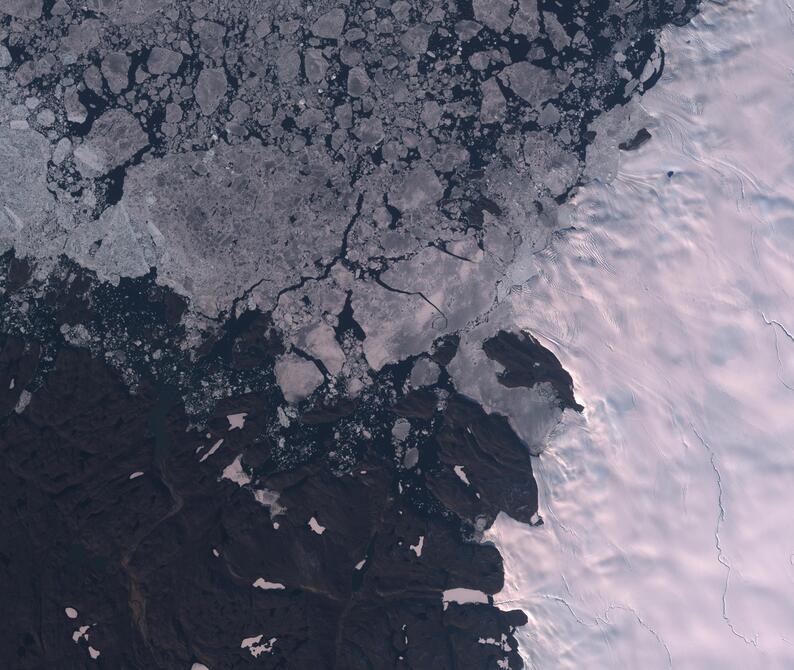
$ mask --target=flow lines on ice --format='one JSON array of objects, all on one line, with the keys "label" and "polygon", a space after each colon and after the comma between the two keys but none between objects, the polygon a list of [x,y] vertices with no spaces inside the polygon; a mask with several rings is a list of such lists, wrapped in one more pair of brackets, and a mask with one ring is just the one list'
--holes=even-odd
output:
[{"label": "flow lines on ice", "polygon": [[715,478],[718,491],[718,513],[714,536],[718,562],[726,568],[726,573],[722,596],[722,617],[733,635],[743,640],[745,644],[757,647],[757,635],[752,638],[748,638],[737,630],[727,613],[727,595],[732,568],[726,557],[721,543],[720,532],[721,527],[726,518],[726,513],[724,503],[724,493],[722,477],[717,464],[716,455],[710,444],[703,438],[694,425],[689,424],[694,433],[708,455]]},{"label": "flow lines on ice", "polygon": [[[631,606],[621,603],[610,603],[603,613],[590,615],[585,618],[579,615],[571,604],[564,598],[556,594],[538,593],[529,597],[532,598],[554,602],[565,608],[579,625],[586,628],[599,628],[603,626],[612,626],[616,623],[610,619],[610,613],[617,610],[629,613],[639,625],[653,637],[664,651],[667,659],[668,668],[673,668],[673,661],[670,649],[660,634],[644,620],[642,616]],[[526,602],[526,598],[517,598],[494,603],[496,605]]]},{"label": "flow lines on ice", "polygon": [[780,350],[778,338],[778,329],[782,332],[784,336],[794,343],[794,335],[779,321],[772,319],[768,319],[762,310],[761,315],[765,324],[768,326],[772,327],[775,340],[775,348],[778,365],[777,377],[781,384],[789,390],[794,391],[794,387],[785,381],[781,375],[781,370],[783,366],[782,360],[780,354]]}]

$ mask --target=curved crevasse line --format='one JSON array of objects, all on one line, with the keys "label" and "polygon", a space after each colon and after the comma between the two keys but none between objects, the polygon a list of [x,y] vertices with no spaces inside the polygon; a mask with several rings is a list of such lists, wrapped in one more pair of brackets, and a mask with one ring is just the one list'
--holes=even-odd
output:
[{"label": "curved crevasse line", "polygon": [[689,424],[698,440],[708,455],[710,465],[714,473],[718,494],[717,502],[718,510],[716,525],[714,532],[714,541],[718,560],[726,569],[725,580],[722,595],[722,617],[734,636],[742,639],[744,643],[756,647],[758,646],[758,634],[750,638],[738,631],[729,616],[727,603],[729,586],[732,567],[723,548],[720,533],[721,526],[726,521],[726,511],[724,503],[724,493],[722,476],[718,467],[716,454],[709,443],[703,438],[694,425]]}]

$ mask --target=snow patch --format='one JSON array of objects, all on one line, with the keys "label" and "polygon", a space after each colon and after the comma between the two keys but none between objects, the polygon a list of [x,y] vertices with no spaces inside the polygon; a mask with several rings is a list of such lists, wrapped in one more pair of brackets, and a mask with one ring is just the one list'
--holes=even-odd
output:
[{"label": "snow patch", "polygon": [[72,636],[73,642],[77,643],[82,639],[88,640],[88,632],[90,628],[90,625],[83,625],[78,628],[73,632]]},{"label": "snow patch", "polygon": [[455,588],[444,590],[442,594],[442,600],[445,610],[449,603],[466,604],[479,603],[488,604],[488,596],[484,592],[477,590],[465,588]]},{"label": "snow patch", "polygon": [[248,649],[252,656],[256,658],[263,653],[268,653],[272,651],[274,645],[277,640],[275,637],[269,639],[266,643],[260,644],[264,636],[262,633],[256,636],[243,639],[240,645],[242,649]]},{"label": "snow patch", "polygon": [[274,582],[267,581],[263,578],[259,578],[253,583],[253,587],[265,590],[282,590],[286,588],[283,584]]},{"label": "snow patch", "polygon": [[227,466],[224,469],[221,475],[222,478],[232,481],[242,487],[251,483],[251,478],[245,471],[242,466],[242,454],[236,456],[232,463]]},{"label": "snow patch", "polygon": [[214,443],[210,450],[205,453],[199,460],[200,462],[204,462],[211,456],[218,451],[218,450],[223,443],[225,439],[221,438]]},{"label": "snow patch", "polygon": [[248,413],[244,412],[243,413],[239,413],[227,415],[227,419],[229,423],[228,432],[236,429],[243,429],[245,423],[245,419],[248,415]]},{"label": "snow patch", "polygon": [[22,414],[30,403],[32,396],[30,392],[26,390],[23,390],[20,395],[17,403],[14,409],[15,413]]},{"label": "snow patch", "polygon": [[308,524],[312,531],[319,535],[321,535],[325,532],[326,528],[319,523],[314,516],[309,520]]},{"label": "snow patch", "polygon": [[[269,509],[271,519],[285,512],[287,509],[278,503],[280,495],[279,493],[265,488],[254,490],[254,496],[256,501]],[[274,522],[274,528],[278,529],[278,524]]]}]

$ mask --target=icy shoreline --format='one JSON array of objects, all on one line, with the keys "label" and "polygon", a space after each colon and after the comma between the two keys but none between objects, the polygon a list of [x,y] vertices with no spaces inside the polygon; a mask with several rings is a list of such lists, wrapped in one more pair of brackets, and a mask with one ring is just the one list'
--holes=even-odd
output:
[{"label": "icy shoreline", "polygon": [[519,634],[529,668],[781,668],[794,666],[794,522],[790,519],[794,421],[790,408],[794,386],[794,311],[790,297],[794,248],[794,124],[787,112],[794,101],[793,11],[783,0],[707,6],[687,27],[666,29],[662,39],[668,61],[662,81],[640,101],[656,121],[651,142],[623,158],[618,178],[611,184],[591,183],[564,210],[561,224],[575,226],[539,259],[539,270],[513,302],[515,324],[536,333],[574,377],[578,400],[587,406],[583,420],[570,414],[536,464],[544,527],[523,527],[502,515],[488,534],[505,558],[506,586],[495,600],[526,611],[531,621]]}]

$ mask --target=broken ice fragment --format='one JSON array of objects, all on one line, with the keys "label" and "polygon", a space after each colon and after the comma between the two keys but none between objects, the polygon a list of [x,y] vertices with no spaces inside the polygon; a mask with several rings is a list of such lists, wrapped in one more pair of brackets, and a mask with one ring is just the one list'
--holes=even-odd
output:
[{"label": "broken ice fragment", "polygon": [[412,447],[406,450],[404,458],[403,463],[406,469],[411,469],[415,467],[418,463],[419,459],[419,452],[416,447]]},{"label": "broken ice fragment", "polygon": [[312,393],[324,380],[323,375],[313,362],[300,357],[294,354],[286,354],[278,359],[275,365],[274,370],[277,382],[287,402],[294,403],[303,399]]},{"label": "broken ice fragment", "polygon": [[311,26],[311,32],[319,37],[329,39],[338,39],[344,28],[346,20],[346,15],[344,10],[340,8],[336,8],[327,12],[318,18]]},{"label": "broken ice fragment", "polygon": [[440,372],[439,366],[434,362],[425,358],[420,358],[415,363],[410,376],[410,384],[415,388],[419,388],[435,384],[438,379]]},{"label": "broken ice fragment", "polygon": [[41,16],[43,5],[43,0],[4,0],[0,9],[0,13],[6,14],[19,19],[36,19]]},{"label": "broken ice fragment", "polygon": [[155,75],[159,75],[167,73],[174,74],[178,71],[184,57],[180,53],[160,47],[154,47],[151,52],[147,61],[147,68],[149,72]]},{"label": "broken ice fragment", "polygon": [[227,90],[227,80],[223,69],[204,69],[199,75],[194,91],[194,96],[203,114],[208,116],[215,112],[219,105],[221,100],[225,97]]},{"label": "broken ice fragment", "polygon": [[443,186],[433,170],[428,165],[419,165],[406,174],[401,181],[389,193],[389,203],[401,211],[407,211],[416,210],[437,202],[443,196]]},{"label": "broken ice fragment", "polygon": [[370,85],[370,80],[365,70],[361,67],[357,66],[352,68],[348,74],[347,85],[347,89],[350,96],[355,97],[360,97],[367,91]]}]

